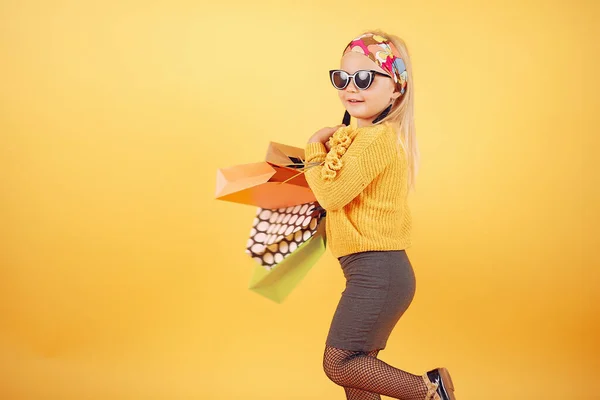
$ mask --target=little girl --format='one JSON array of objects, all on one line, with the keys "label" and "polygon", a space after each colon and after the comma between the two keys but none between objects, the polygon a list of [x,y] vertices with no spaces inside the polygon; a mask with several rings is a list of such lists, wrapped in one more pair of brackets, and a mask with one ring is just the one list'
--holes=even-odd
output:
[{"label": "little girl", "polygon": [[[306,170],[306,179],[321,207],[327,211],[326,231],[330,250],[339,261],[346,280],[346,286],[332,320],[325,347],[323,365],[326,374],[331,380],[345,389],[347,400],[380,400],[380,394],[403,400],[455,400],[453,383],[446,368],[437,368],[420,375],[415,375],[393,367],[377,358],[378,352],[383,349],[392,330],[412,301],[415,293],[415,275],[405,250],[411,243],[411,215],[407,203],[408,190],[414,187],[418,157],[414,125],[412,69],[405,43],[398,37],[379,31],[371,31],[352,40],[343,51],[340,70],[330,70],[330,78],[346,111],[343,124],[321,129],[310,138],[305,149],[306,163],[317,165]],[[356,118],[357,128],[350,127],[350,116]]]}]

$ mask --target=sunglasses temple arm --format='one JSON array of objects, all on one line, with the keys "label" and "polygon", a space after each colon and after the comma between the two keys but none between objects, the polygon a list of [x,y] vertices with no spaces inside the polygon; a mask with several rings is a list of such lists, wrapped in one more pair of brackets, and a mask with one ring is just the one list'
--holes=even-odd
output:
[{"label": "sunglasses temple arm", "polygon": [[346,110],[343,117],[342,124],[349,126],[350,124],[351,117],[348,111]]}]

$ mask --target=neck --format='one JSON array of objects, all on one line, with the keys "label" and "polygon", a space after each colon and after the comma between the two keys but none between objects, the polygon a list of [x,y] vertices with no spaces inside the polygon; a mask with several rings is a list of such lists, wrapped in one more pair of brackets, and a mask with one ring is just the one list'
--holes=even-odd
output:
[{"label": "neck", "polygon": [[357,117],[357,127],[359,128],[368,126],[372,126],[373,125],[372,121],[377,117],[372,117],[374,118],[364,119],[358,119]]},{"label": "neck", "polygon": [[382,120],[388,115],[391,110],[392,106],[392,104],[390,104],[376,116],[366,119],[357,119],[357,126],[360,127],[368,126],[378,122]]}]

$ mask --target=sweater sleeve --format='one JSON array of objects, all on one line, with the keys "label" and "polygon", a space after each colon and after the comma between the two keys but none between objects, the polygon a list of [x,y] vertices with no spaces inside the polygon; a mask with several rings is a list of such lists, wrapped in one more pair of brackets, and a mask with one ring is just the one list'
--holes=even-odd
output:
[{"label": "sweater sleeve", "polygon": [[306,163],[310,163],[317,162],[319,163],[324,161],[326,157],[327,153],[326,148],[323,143],[317,142],[307,143],[305,150],[305,158]]},{"label": "sweater sleeve", "polygon": [[[358,135],[341,158],[342,166],[333,179],[325,181],[322,176],[322,165],[309,168],[305,173],[307,181],[317,200],[325,210],[336,210],[345,206],[363,191],[365,187],[369,184],[378,176],[397,154],[397,148],[396,137],[392,130],[380,130],[375,133],[367,132]],[[310,155],[318,154],[318,160],[323,161],[326,155],[324,145],[317,143],[309,143],[305,151],[307,162]],[[323,146],[321,150],[318,145]]]}]

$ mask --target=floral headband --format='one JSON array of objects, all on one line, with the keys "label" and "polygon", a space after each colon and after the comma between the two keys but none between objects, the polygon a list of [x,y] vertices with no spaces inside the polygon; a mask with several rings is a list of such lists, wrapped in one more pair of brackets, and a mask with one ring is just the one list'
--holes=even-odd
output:
[{"label": "floral headband", "polygon": [[343,55],[349,52],[357,52],[365,55],[390,74],[400,89],[400,93],[404,94],[407,84],[408,76],[405,65],[397,49],[391,41],[379,35],[368,33],[355,38],[351,41],[344,50]]}]

